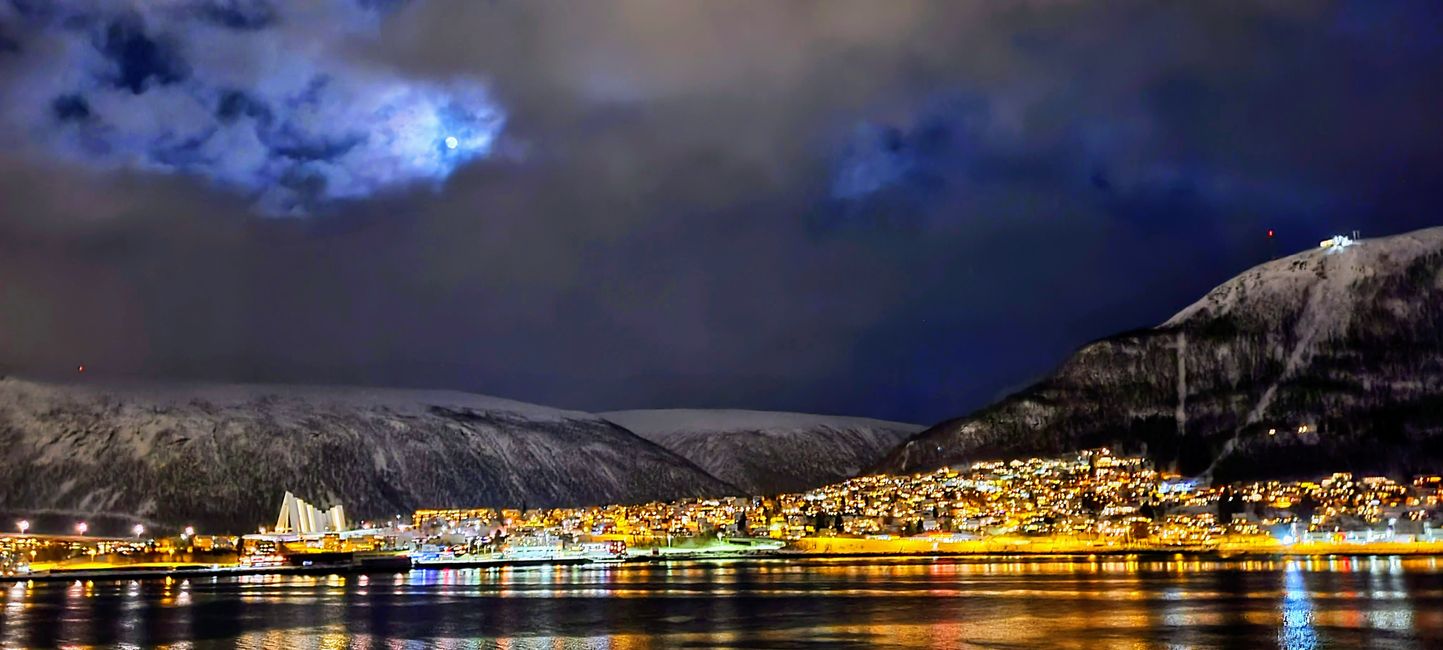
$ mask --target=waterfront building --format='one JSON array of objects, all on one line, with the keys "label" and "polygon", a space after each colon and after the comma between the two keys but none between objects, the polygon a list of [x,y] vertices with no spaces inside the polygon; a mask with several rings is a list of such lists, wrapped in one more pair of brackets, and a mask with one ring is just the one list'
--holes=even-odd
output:
[{"label": "waterfront building", "polygon": [[318,533],[346,531],[348,529],[343,506],[337,504],[326,510],[322,510],[299,498],[287,490],[284,495],[281,507],[274,530],[275,533],[291,533],[304,535]]}]

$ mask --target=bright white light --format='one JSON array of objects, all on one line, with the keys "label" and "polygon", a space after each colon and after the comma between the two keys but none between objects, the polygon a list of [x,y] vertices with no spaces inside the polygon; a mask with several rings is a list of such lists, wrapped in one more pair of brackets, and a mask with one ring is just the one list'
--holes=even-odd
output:
[{"label": "bright white light", "polygon": [[21,520],[16,522],[16,526],[21,534],[25,534],[30,526],[29,520]]},{"label": "bright white light", "polygon": [[1319,244],[1320,248],[1325,249],[1327,254],[1331,254],[1336,253],[1356,244],[1355,240],[1349,237],[1342,235],[1337,235],[1329,239],[1324,240]]},{"label": "bright white light", "polygon": [[454,136],[449,136],[445,139],[445,143],[448,149],[457,149],[460,143],[458,139]]},{"label": "bright white light", "polygon": [[135,536],[139,537],[143,534],[145,529],[142,525],[136,524],[132,530]]},{"label": "bright white light", "polygon": [[76,530],[79,535],[85,535],[88,529],[88,524],[84,522],[78,522],[75,527]]}]

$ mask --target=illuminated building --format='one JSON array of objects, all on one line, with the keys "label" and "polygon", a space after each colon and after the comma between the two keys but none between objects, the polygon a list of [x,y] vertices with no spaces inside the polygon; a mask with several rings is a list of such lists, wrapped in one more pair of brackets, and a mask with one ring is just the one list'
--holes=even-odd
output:
[{"label": "illuminated building", "polygon": [[343,506],[338,504],[324,511],[299,498],[288,491],[284,495],[283,502],[274,529],[275,533],[309,534],[331,532],[341,532],[348,529]]}]

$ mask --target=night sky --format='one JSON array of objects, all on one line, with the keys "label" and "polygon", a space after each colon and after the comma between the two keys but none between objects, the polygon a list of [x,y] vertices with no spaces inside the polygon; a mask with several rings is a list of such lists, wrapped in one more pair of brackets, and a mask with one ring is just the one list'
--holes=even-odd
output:
[{"label": "night sky", "polygon": [[86,380],[122,377],[451,387],[570,408],[737,407],[864,415],[925,423],[963,414],[1043,375],[1080,344],[1115,332],[1155,324],[1246,267],[1350,229],[1378,236],[1443,222],[1443,2],[1129,1],[670,0],[0,0],[0,372]]}]

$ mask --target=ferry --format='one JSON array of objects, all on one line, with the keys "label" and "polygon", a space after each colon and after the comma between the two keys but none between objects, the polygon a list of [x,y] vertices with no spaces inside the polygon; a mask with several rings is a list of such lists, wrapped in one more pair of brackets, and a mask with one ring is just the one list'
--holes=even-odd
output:
[{"label": "ferry", "polygon": [[670,541],[667,545],[635,548],[631,552],[634,557],[655,560],[678,559],[717,559],[776,555],[785,545],[785,541],[767,538],[729,537],[718,538],[684,538]]},{"label": "ferry", "polygon": [[616,540],[612,541],[584,543],[580,545],[582,554],[593,563],[602,564],[615,564],[627,561],[627,547],[624,541]]},{"label": "ferry", "polygon": [[549,563],[572,558],[573,553],[567,553],[562,542],[546,538],[522,538],[504,545],[501,552],[501,558],[509,563],[518,564],[541,563]]},{"label": "ferry", "polygon": [[410,556],[413,566],[419,568],[553,565],[614,564],[628,560],[625,541],[591,542],[570,546],[550,537],[524,537],[508,542],[497,552],[460,552],[447,548],[434,545],[424,545]]},{"label": "ferry", "polygon": [[331,552],[248,554],[240,556],[240,569],[285,569],[315,571],[330,570],[345,570],[378,571],[404,569],[410,568],[411,562],[409,555],[402,551],[337,551]]}]

